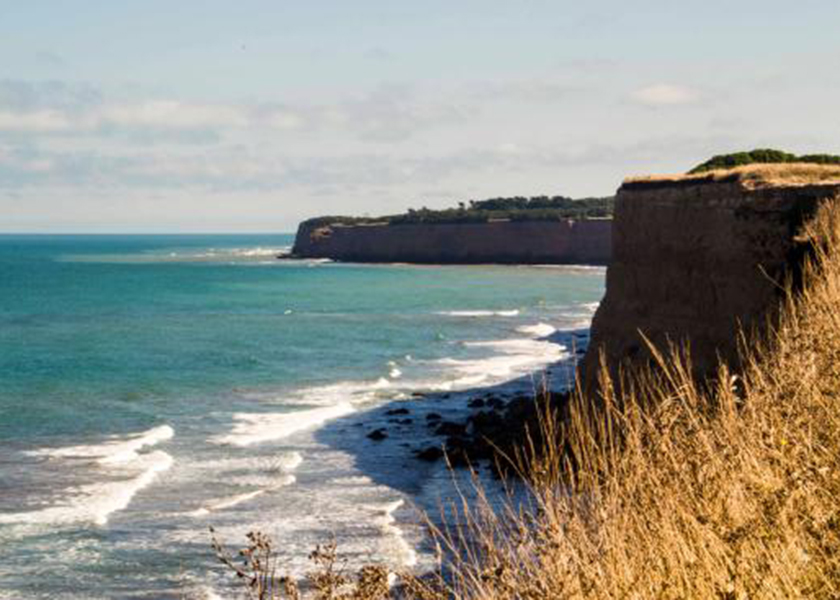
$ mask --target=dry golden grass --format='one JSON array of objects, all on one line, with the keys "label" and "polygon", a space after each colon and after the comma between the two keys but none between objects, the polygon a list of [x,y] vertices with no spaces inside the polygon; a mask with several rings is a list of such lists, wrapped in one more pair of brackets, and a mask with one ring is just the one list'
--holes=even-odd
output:
[{"label": "dry golden grass", "polygon": [[785,187],[821,184],[840,183],[840,165],[826,165],[803,163],[771,163],[746,165],[729,169],[722,169],[693,174],[655,175],[637,176],[626,178],[624,183],[628,185],[650,183],[680,183],[734,181],[748,188],[757,188],[771,186],[780,186]]},{"label": "dry golden grass", "polygon": [[798,296],[788,294],[783,312],[764,340],[744,344],[745,370],[737,377],[721,368],[716,386],[702,389],[691,375],[689,355],[677,348],[656,354],[656,369],[622,374],[623,386],[613,386],[606,369],[602,369],[602,400],[597,406],[576,395],[567,428],[547,409],[543,423],[549,442],[523,451],[519,462],[530,479],[535,503],[529,510],[499,514],[486,505],[467,507],[464,520],[475,545],[473,555],[462,558],[453,543],[454,575],[451,594],[460,598],[840,598],[840,254],[840,209],[830,205],[811,225],[807,234],[818,241],[816,259],[806,266],[806,286]]},{"label": "dry golden grass", "polygon": [[[386,589],[380,574],[369,593],[358,586],[344,596],[327,586],[319,589],[317,597],[368,600],[387,597],[484,599],[721,598],[840,598],[840,258],[840,206],[825,206],[806,231],[816,246],[815,258],[805,266],[804,286],[798,294],[787,293],[783,309],[762,340],[743,341],[744,372],[734,376],[721,366],[716,384],[702,386],[692,377],[688,352],[675,347],[654,353],[657,367],[621,374],[621,386],[614,385],[605,367],[601,373],[601,394],[597,403],[585,399],[579,389],[563,419],[549,405],[543,409],[539,439],[512,458],[529,485],[530,501],[495,510],[486,498],[463,504],[458,519],[436,535],[443,550],[444,572],[431,582],[404,577],[407,587]],[[312,581],[330,582],[328,575]]]}]

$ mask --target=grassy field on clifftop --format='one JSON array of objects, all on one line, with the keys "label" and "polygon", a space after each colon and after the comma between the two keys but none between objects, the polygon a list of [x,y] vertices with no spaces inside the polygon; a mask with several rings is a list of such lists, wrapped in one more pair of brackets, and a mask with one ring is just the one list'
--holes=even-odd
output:
[{"label": "grassy field on clifftop", "polygon": [[[445,576],[422,581],[403,576],[408,587],[387,587],[387,572],[366,571],[358,584],[355,577],[333,580],[320,562],[312,579],[316,597],[369,599],[390,597],[495,599],[626,598],[840,598],[840,276],[840,208],[832,205],[824,207],[807,231],[817,250],[805,269],[804,288],[796,295],[779,291],[784,308],[765,339],[745,342],[745,371],[737,376],[721,368],[716,385],[704,387],[692,378],[688,353],[678,348],[660,349],[655,369],[625,374],[619,387],[604,376],[602,402],[591,403],[578,394],[564,420],[550,408],[545,410],[541,436],[517,458],[534,497],[528,507],[497,511],[484,501],[461,507],[461,521],[447,533],[439,533]],[[285,582],[259,597],[296,597]]]}]

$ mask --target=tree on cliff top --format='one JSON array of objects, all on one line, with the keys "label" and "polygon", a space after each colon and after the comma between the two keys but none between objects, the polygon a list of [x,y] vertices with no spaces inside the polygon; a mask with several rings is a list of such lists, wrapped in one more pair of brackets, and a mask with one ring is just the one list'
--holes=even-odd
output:
[{"label": "tree on cliff top", "polygon": [[597,197],[574,199],[563,196],[537,196],[535,197],[500,197],[483,200],[470,200],[468,204],[464,202],[458,202],[458,208],[440,209],[430,209],[425,206],[419,209],[410,209],[405,213],[372,218],[368,217],[329,216],[310,219],[304,223],[309,227],[340,224],[344,225],[387,224],[394,225],[423,223],[427,224],[446,223],[480,223],[496,219],[518,221],[548,221],[566,219],[610,218],[614,210],[614,197]]}]

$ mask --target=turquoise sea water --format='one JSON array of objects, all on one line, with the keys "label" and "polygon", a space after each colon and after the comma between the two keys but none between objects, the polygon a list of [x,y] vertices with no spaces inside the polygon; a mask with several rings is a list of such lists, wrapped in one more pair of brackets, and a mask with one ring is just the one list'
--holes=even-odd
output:
[{"label": "turquoise sea water", "polygon": [[[425,555],[410,505],[433,506],[446,486],[439,468],[414,461],[410,451],[433,442],[424,426],[423,410],[456,415],[473,389],[489,386],[534,387],[529,375],[570,356],[575,332],[585,329],[602,294],[604,271],[596,268],[540,267],[361,265],[274,259],[293,242],[289,235],[234,236],[0,236],[0,598],[47,598],[180,597],[184,594],[224,594],[225,584],[209,553],[206,527],[211,524],[237,544],[249,529],[259,527],[279,539],[289,570],[304,570],[308,551],[334,534],[351,561],[381,560],[422,567]],[[383,412],[397,404],[412,409],[414,423],[395,425]],[[389,426],[390,438],[379,444],[364,437],[376,426]]]}]

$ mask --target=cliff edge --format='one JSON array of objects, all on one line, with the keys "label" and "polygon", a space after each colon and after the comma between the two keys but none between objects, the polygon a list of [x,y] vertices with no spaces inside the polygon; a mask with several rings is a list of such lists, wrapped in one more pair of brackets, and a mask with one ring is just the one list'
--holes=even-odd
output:
[{"label": "cliff edge", "polygon": [[477,264],[481,263],[522,264],[572,264],[605,265],[610,261],[612,219],[594,219],[531,220],[521,221],[502,219],[479,222],[447,223],[401,223],[375,222],[358,224],[326,223],[321,220],[306,221],[299,226],[292,252],[294,256],[308,258],[327,258],[344,261],[367,262],[397,262],[443,264]]},{"label": "cliff edge", "polygon": [[592,323],[590,344],[582,365],[586,386],[595,381],[601,351],[613,372],[619,364],[646,361],[649,356],[642,334],[661,349],[668,341],[689,343],[692,362],[698,375],[712,375],[720,357],[731,364],[736,359],[739,325],[747,331],[764,326],[766,315],[778,305],[786,279],[791,278],[795,286],[799,267],[811,248],[799,235],[801,227],[824,202],[840,198],[840,168],[797,164],[792,165],[757,165],[693,175],[643,177],[625,180],[617,195],[613,231],[613,258],[607,272],[606,293]]}]

